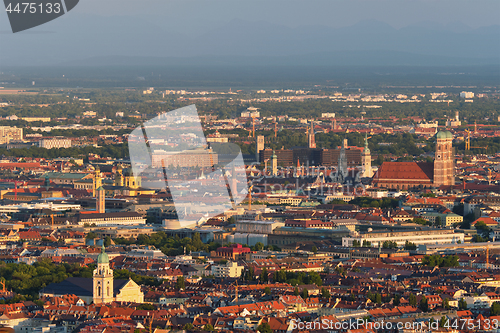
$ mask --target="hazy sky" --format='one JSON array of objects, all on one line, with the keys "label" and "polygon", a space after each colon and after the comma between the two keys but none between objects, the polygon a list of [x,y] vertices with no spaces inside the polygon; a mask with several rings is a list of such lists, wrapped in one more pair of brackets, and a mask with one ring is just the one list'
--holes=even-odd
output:
[{"label": "hazy sky", "polygon": [[[321,53],[330,62],[338,63],[328,57],[346,51],[371,51],[403,52],[422,55],[482,59],[494,59],[497,64],[500,45],[500,0],[81,0],[71,12],[55,20],[17,34],[12,34],[6,13],[0,13],[0,62],[5,64],[32,63],[61,63],[105,56],[154,57],[253,56],[280,57]],[[451,61],[443,58],[438,63]],[[357,25],[364,21],[376,21]],[[400,29],[409,26],[413,28]]]},{"label": "hazy sky", "polygon": [[236,18],[253,21],[263,20],[289,26],[314,25],[325,25],[335,27],[352,25],[360,21],[373,19],[385,22],[397,28],[424,21],[430,21],[446,24],[453,22],[461,22],[474,28],[496,24],[500,24],[500,0],[103,0],[81,0],[76,10],[82,13],[91,13],[104,15],[159,16],[177,21],[180,17],[184,17],[186,26],[193,24],[198,25],[206,21],[214,22],[218,21],[226,22]]}]

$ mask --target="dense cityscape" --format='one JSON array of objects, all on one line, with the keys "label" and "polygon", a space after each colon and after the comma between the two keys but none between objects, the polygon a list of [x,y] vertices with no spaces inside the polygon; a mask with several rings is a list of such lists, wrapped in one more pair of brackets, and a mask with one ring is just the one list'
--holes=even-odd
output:
[{"label": "dense cityscape", "polygon": [[[500,225],[500,121],[498,88],[491,86],[419,86],[383,87],[384,93],[361,88],[349,92],[340,87],[318,85],[300,89],[185,90],[152,87],[113,89],[37,88],[37,81],[29,88],[19,88],[12,77],[2,72],[0,94],[0,278],[0,323],[2,332],[174,332],[179,331],[276,332],[497,332],[500,318]],[[166,117],[162,114],[195,104],[205,139],[173,131],[153,132],[148,126]],[[142,172],[132,149],[139,144],[133,135],[141,125],[153,172]],[[234,178],[235,169],[226,165],[236,145],[244,162],[244,178]],[[232,201],[227,210],[211,213],[210,205],[223,199],[218,183]],[[178,121],[176,131],[192,128],[191,123]],[[157,186],[157,180],[163,177],[171,186]]]}]

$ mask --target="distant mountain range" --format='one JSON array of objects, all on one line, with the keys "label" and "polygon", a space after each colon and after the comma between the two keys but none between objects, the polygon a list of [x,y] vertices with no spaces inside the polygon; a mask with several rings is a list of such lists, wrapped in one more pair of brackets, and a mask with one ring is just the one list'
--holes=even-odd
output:
[{"label": "distant mountain range", "polygon": [[[229,66],[252,65],[272,66],[287,65],[353,66],[360,65],[368,66],[415,65],[431,66],[454,65],[500,65],[500,25],[473,29],[458,22],[446,26],[431,22],[423,22],[399,29],[378,21],[363,21],[348,27],[336,28],[320,26],[306,26],[294,28],[262,21],[253,22],[240,20],[233,20],[225,24],[207,24],[195,33],[185,34],[181,25],[163,24],[157,20],[147,20],[121,16],[105,17],[73,13],[35,29],[15,34],[1,32],[0,66],[53,65],[83,65],[87,66],[134,65],[218,65]],[[0,29],[5,30],[2,24]]]}]

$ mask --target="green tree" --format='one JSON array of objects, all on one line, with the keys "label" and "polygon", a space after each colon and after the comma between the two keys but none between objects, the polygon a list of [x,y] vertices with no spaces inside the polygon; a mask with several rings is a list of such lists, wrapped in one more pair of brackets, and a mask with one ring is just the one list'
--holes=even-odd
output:
[{"label": "green tree", "polygon": [[215,331],[214,327],[209,323],[208,322],[205,326],[204,324],[203,330],[206,331],[211,331],[209,332]]},{"label": "green tree", "polygon": [[360,247],[360,242],[357,240],[353,240],[352,246],[355,247]]},{"label": "green tree", "polygon": [[407,240],[406,240],[404,248],[405,248],[405,250],[413,251],[417,249],[417,247],[415,243],[411,242],[410,242]]},{"label": "green tree", "polygon": [[176,289],[179,290],[185,289],[185,281],[183,276],[179,276],[177,279],[175,286]]},{"label": "green tree", "polygon": [[440,319],[439,323],[439,327],[444,328],[447,323],[448,323],[448,319],[444,316],[443,315]]},{"label": "green tree", "polygon": [[87,233],[87,234],[85,238],[88,240],[92,240],[96,238],[97,238],[97,237],[96,233],[92,232],[91,232]]},{"label": "green tree", "polygon": [[305,288],[302,290],[301,297],[305,300],[309,297],[308,292],[309,291]]},{"label": "green tree", "polygon": [[141,304],[137,306],[137,310],[154,310],[156,309],[154,305],[145,303],[146,304]]},{"label": "green tree", "polygon": [[426,297],[427,296],[422,296],[419,307],[423,312],[427,312],[429,309],[428,301]]},{"label": "green tree", "polygon": [[184,325],[183,328],[185,330],[190,331],[188,330],[193,330],[194,328],[193,324],[192,323],[188,323]]},{"label": "green tree", "polygon": [[417,302],[416,296],[413,294],[409,294],[409,304],[413,306],[416,306]]},{"label": "green tree", "polygon": [[273,333],[273,331],[270,326],[269,323],[265,322],[264,322],[257,327],[257,331],[261,333]]},{"label": "green tree", "polygon": [[269,287],[265,287],[264,291],[265,295],[270,295],[271,293],[271,289]]},{"label": "green tree", "polygon": [[317,247],[313,245],[312,247],[312,251],[315,255],[318,251]]},{"label": "green tree", "polygon": [[109,236],[106,236],[105,240],[104,238],[104,245],[105,247],[109,247],[111,244],[111,238]]},{"label": "green tree", "polygon": [[332,296],[331,295],[328,289],[324,288],[322,288],[321,291],[322,298],[328,299]]},{"label": "green tree", "polygon": [[401,297],[399,294],[395,294],[393,298],[393,304],[394,306],[398,306],[400,305],[400,301]]},{"label": "green tree", "polygon": [[382,304],[382,297],[380,293],[376,293],[375,298],[375,303],[380,304],[378,305]]},{"label": "green tree", "polygon": [[458,306],[460,310],[467,310],[468,306],[467,307],[467,303],[464,298],[461,298],[458,303]]},{"label": "green tree", "polygon": [[301,295],[300,294],[300,292],[298,288],[298,287],[295,287],[294,291],[294,295],[297,296]]},{"label": "green tree", "polygon": [[437,216],[435,220],[435,226],[441,226],[442,224],[441,217],[439,216]]},{"label": "green tree", "polygon": [[500,315],[500,303],[498,302],[493,302],[490,308],[490,316],[496,316]]},{"label": "green tree", "polygon": [[259,242],[257,242],[254,247],[254,251],[259,251],[263,250],[264,246],[263,243]]},{"label": "green tree", "polygon": [[450,309],[449,301],[448,298],[443,298],[442,301],[442,308],[446,309]]},{"label": "green tree", "polygon": [[267,283],[268,281],[268,272],[266,267],[265,266],[262,270],[262,271],[260,275],[260,281],[263,283]]}]

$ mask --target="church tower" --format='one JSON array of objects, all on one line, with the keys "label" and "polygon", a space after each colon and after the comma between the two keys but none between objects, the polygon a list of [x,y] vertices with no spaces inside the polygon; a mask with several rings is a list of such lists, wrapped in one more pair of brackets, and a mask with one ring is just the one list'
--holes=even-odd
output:
[{"label": "church tower", "polygon": [[133,174],[132,168],[130,168],[126,170],[126,173],[124,177],[124,186],[129,188],[132,189],[138,189],[142,186],[141,181],[141,177],[135,177]]},{"label": "church tower", "polygon": [[113,270],[109,266],[109,257],[105,252],[105,248],[103,244],[99,255],[97,261],[97,268],[93,272],[93,300],[94,304],[111,303],[114,299],[113,293],[114,289],[113,280]]},{"label": "church tower", "polygon": [[448,131],[440,131],[437,135],[436,150],[435,154],[434,169],[434,175],[433,184],[436,188],[442,185],[455,185],[454,164],[454,158],[452,144],[453,139],[453,135]]},{"label": "church tower", "polygon": [[116,186],[123,186],[124,182],[123,170],[121,166],[119,165],[116,172],[114,184]]},{"label": "church tower", "polygon": [[371,164],[371,153],[369,148],[368,147],[368,138],[366,133],[365,135],[365,146],[362,152],[361,158],[362,162],[362,177],[372,177],[373,175]]},{"label": "church tower", "polygon": [[316,148],[315,137],[314,129],[314,125],[312,121],[311,124],[310,130],[308,130],[308,147],[311,148]]},{"label": "church tower", "polygon": [[93,179],[93,197],[96,197],[97,192],[96,192],[98,188],[102,186],[102,179],[100,169],[97,165],[95,168]]},{"label": "church tower", "polygon": [[272,175],[273,176],[277,176],[278,172],[277,171],[277,156],[274,150],[273,149],[273,153],[271,157]]}]

